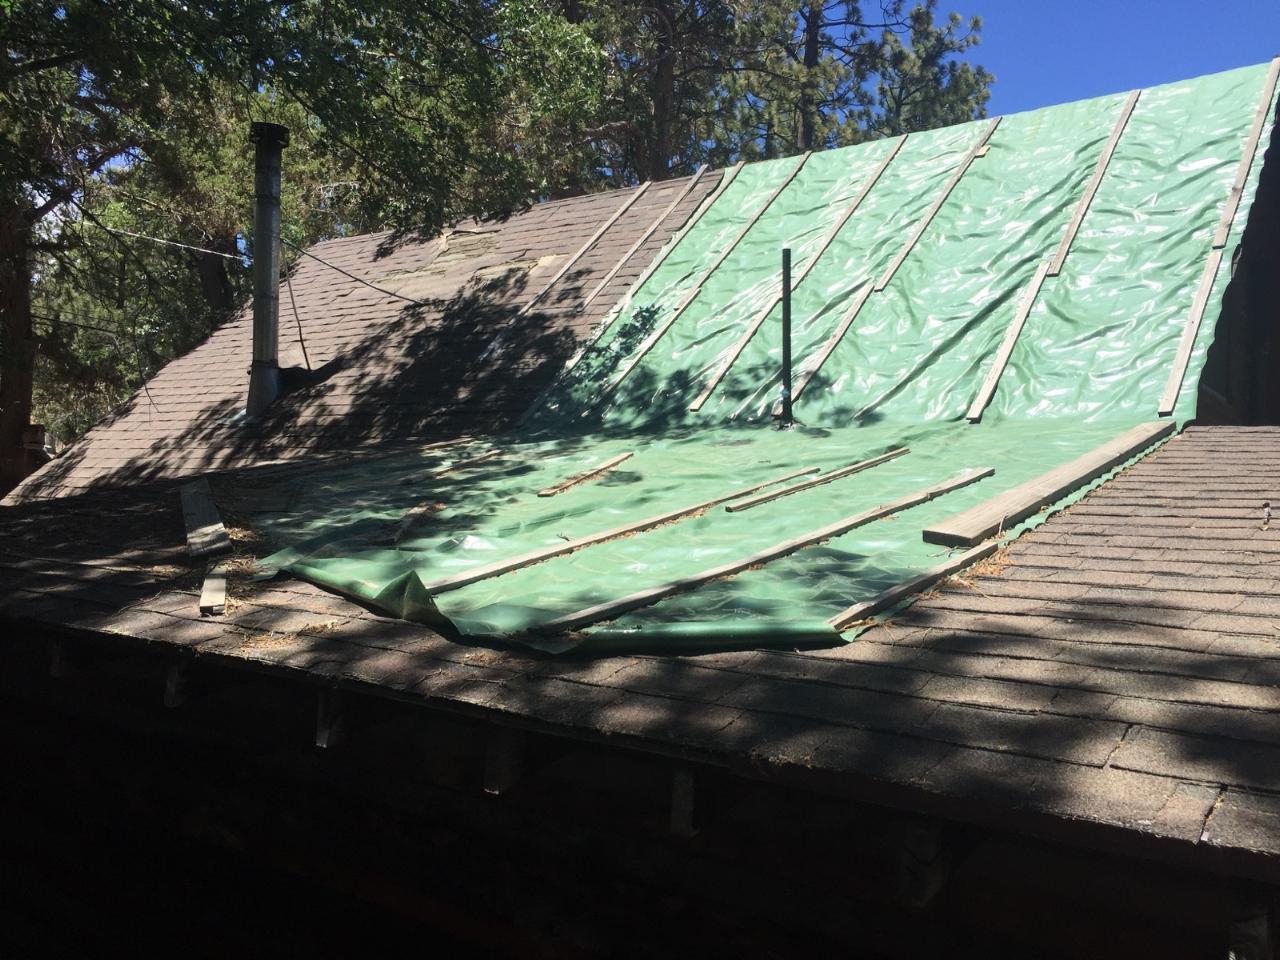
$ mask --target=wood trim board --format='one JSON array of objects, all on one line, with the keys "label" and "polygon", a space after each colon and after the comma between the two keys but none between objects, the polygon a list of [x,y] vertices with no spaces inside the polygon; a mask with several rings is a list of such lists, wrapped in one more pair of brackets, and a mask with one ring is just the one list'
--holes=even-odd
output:
[{"label": "wood trim board", "polygon": [[971,547],[1004,531],[1131,458],[1174,431],[1174,424],[1167,420],[1140,424],[1073,460],[923,531],[923,541],[948,546]]},{"label": "wood trim board", "polygon": [[615,467],[631,458],[635,454],[631,452],[625,452],[609,459],[594,467],[571,476],[558,484],[539,490],[537,494],[538,497],[548,497],[556,495],[595,478],[611,470]]},{"label": "wood trim board", "polygon": [[718,257],[699,277],[698,281],[680,301],[669,317],[643,341],[639,349],[626,363],[616,377],[602,389],[599,399],[601,403],[610,396],[655,345],[666,335],[686,309],[694,302],[706,282],[727,259],[741,241],[756,224],[777,198],[793,181],[812,155],[812,151],[806,151],[788,175],[775,189],[760,208],[725,247]]},{"label": "wood trim board", "polygon": [[189,555],[194,558],[205,557],[227,552],[232,549],[232,543],[219,514],[208,480],[202,477],[179,487]]},{"label": "wood trim board", "polygon": [[[819,260],[839,233],[852,217],[898,153],[907,139],[907,135],[901,135],[895,142],[887,155],[872,172],[854,199],[823,238],[818,248],[809,259],[792,286],[793,293],[816,267]],[[743,334],[730,349],[704,389],[688,408],[692,411],[699,410],[721,382],[768,317],[783,299],[780,290],[754,317]]]},{"label": "wood trim board", "polygon": [[854,604],[827,621],[838,631],[843,631],[888,609],[906,597],[925,589],[994,553],[999,547],[998,541],[989,541],[962,553],[951,557],[939,564],[884,590],[868,600]]},{"label": "wood trim board", "polygon": [[765,481],[734,490],[713,498],[669,511],[631,523],[488,564],[425,584],[424,588],[431,593],[438,593],[458,588],[603,542],[642,532],[671,522],[702,513],[725,502],[752,494],[759,490],[817,471],[817,467],[807,467]]},{"label": "wood trim board", "polygon": [[561,633],[577,629],[599,621],[613,619],[633,609],[650,605],[668,597],[735,574],[754,566],[770,562],[805,548],[845,534],[856,528],[925,502],[994,474],[994,468],[970,468],[944,482],[817,529],[750,555],[719,566],[617,599],[606,601],[557,618],[540,627],[538,632]]},{"label": "wood trim board", "polygon": [[724,509],[728,512],[739,512],[784,497],[849,476],[897,458],[910,452],[908,448],[899,448],[883,454],[854,463],[800,483],[743,500],[727,503]]},{"label": "wood trim board", "polygon": [[641,198],[651,185],[652,181],[646,181],[633,190],[618,208],[566,262],[528,302],[517,312],[517,317],[525,315],[536,305],[630,208],[636,202]]},{"label": "wood trim board", "polygon": [[1049,267],[1048,276],[1059,276],[1072,244],[1099,188],[1111,160],[1141,95],[1141,90],[1134,90],[1128,96],[1122,107],[1109,138],[1100,155],[1092,175],[1076,208]]}]

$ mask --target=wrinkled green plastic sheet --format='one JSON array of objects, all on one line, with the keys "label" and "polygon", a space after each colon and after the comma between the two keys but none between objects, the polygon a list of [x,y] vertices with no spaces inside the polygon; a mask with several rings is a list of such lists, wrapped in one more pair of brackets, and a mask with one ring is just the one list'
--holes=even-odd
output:
[{"label": "wrinkled green plastic sheet", "polygon": [[[883,292],[870,295],[848,332],[796,402],[797,428],[776,430],[769,419],[779,385],[779,310],[775,308],[700,411],[688,406],[779,288],[779,251],[791,247],[797,276],[818,258],[793,295],[793,347],[797,369],[825,342],[858,292],[882,273],[981,135],[989,120],[911,135],[852,217],[819,255],[822,241],[893,145],[880,141],[813,155],[712,274],[708,269],[797,166],[798,157],[746,166],[609,320],[603,334],[556,384],[520,432],[470,446],[399,454],[313,476],[293,510],[257,518],[256,525],[282,549],[266,564],[347,594],[380,610],[466,637],[515,640],[548,650],[682,648],[835,642],[829,617],[940,562],[949,552],[922,541],[921,530],[1080,455],[1138,423],[1153,420],[1264,84],[1265,65],[1144,90],[1059,276],[1045,281],[981,424],[963,420],[1037,264],[1055,251],[1126,98],[1118,95],[1005,117]],[[737,575],[708,582],[566,637],[539,629],[557,617],[723,565],[976,468],[993,466],[996,475]],[[860,473],[738,513],[719,507],[448,591],[429,588],[434,581],[709,499],[807,467],[828,471],[905,445],[911,453]],[[1216,280],[1174,414],[1181,422],[1194,416],[1197,385],[1229,273],[1224,265]],[[551,498],[536,493],[625,451],[635,454],[614,470]],[[695,288],[696,297],[613,392],[606,388]],[[1262,164],[1258,156],[1234,221],[1230,245],[1239,241]],[[464,462],[489,448],[501,456],[469,465]]]}]

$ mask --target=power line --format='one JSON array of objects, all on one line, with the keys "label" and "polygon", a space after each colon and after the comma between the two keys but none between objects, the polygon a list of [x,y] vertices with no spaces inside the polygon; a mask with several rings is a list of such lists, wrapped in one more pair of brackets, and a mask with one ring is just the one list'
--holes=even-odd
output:
[{"label": "power line", "polygon": [[241,263],[252,258],[247,255],[231,254],[167,239],[147,235],[119,228],[109,227],[95,219],[85,221],[113,234],[128,236],[149,241],[160,244],[184,249],[204,254],[213,255]]},{"label": "power line", "polygon": [[428,306],[423,302],[376,285],[342,268],[335,265],[291,242],[282,237],[281,242],[290,247],[302,255],[314,260],[340,273],[357,282],[386,295],[405,301],[418,306]]},{"label": "power line", "polygon": [[60,317],[56,317],[34,312],[30,313],[33,318],[58,325],[68,326],[102,333],[112,337],[119,337],[119,332],[102,327],[71,321]]}]

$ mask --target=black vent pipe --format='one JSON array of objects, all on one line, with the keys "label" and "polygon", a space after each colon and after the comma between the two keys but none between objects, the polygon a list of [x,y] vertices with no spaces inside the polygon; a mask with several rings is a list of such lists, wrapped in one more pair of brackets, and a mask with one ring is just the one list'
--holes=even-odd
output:
[{"label": "black vent pipe", "polygon": [[285,127],[274,123],[256,122],[251,125],[249,140],[255,145],[255,197],[253,263],[253,340],[247,413],[250,418],[260,417],[276,398],[281,390],[278,345],[281,204],[280,199],[282,149],[289,144],[289,130]]}]

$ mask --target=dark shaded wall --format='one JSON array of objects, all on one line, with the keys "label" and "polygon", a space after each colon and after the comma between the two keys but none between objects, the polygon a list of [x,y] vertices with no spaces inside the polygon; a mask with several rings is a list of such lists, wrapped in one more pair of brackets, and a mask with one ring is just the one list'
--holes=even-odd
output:
[{"label": "dark shaded wall", "polygon": [[1265,151],[1258,191],[1239,244],[1228,249],[1233,275],[1224,297],[1223,308],[1201,380],[1198,421],[1255,425],[1280,425],[1280,379],[1277,375],[1280,358],[1280,122],[1273,127],[1269,146]]}]

